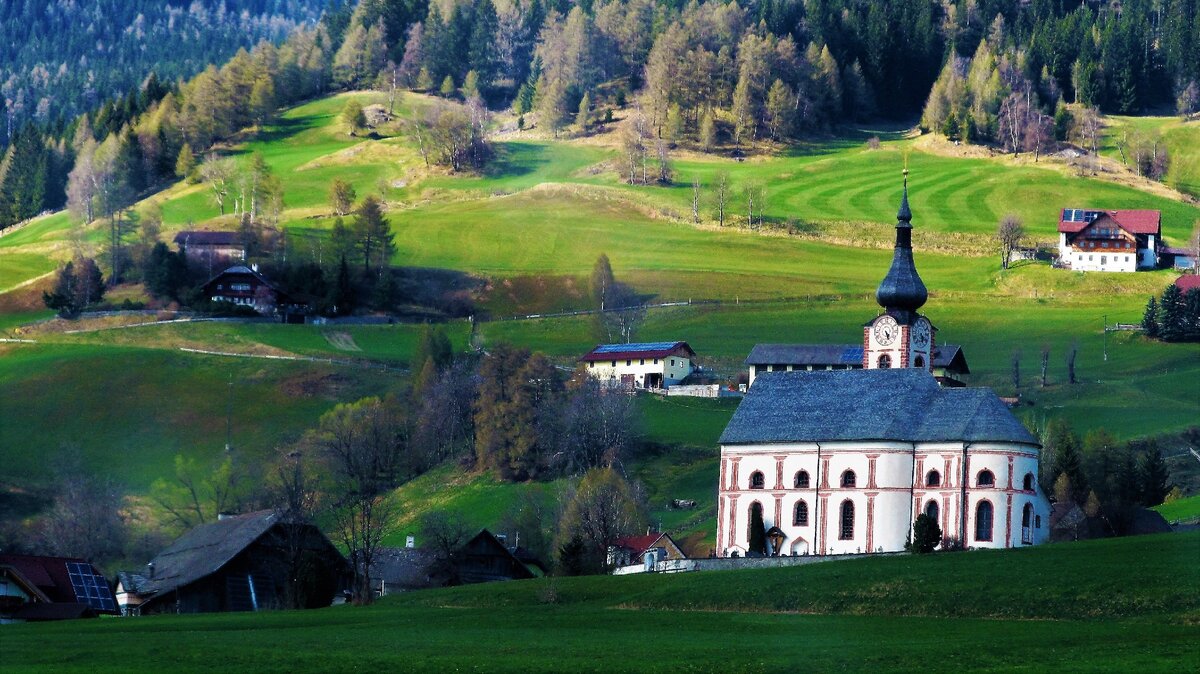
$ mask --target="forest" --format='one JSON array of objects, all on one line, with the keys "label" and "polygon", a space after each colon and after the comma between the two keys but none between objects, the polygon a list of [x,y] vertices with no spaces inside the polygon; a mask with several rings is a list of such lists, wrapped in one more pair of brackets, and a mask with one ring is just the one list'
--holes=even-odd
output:
[{"label": "forest", "polygon": [[[58,78],[33,78],[75,95],[78,117],[31,100],[23,75],[10,75],[4,89],[8,123],[0,169],[0,229],[66,204],[71,191],[84,221],[120,213],[148,190],[182,175],[177,170],[243,128],[261,124],[279,108],[336,90],[367,88],[423,90],[471,102],[474,110],[509,108],[556,132],[592,111],[637,103],[650,136],[694,139],[706,146],[720,133],[737,145],[829,133],[845,122],[870,119],[921,120],[926,128],[1014,147],[1029,126],[1049,135],[1052,115],[1073,102],[1102,112],[1195,111],[1200,70],[1200,15],[1197,0],[1129,0],[1124,3],[998,0],[868,2],[860,0],[776,0],[687,3],[658,0],[425,2],[421,0],[363,0],[352,8],[335,5],[311,26],[268,21],[257,45],[184,81],[160,65],[122,95],[106,97],[94,82],[117,82],[114,72],[99,79],[64,65]],[[13,63],[36,63],[42,30],[49,30],[74,4],[37,11],[27,2],[0,15],[3,26],[26,20],[38,27]],[[251,22],[252,11],[301,11],[307,4],[245,2],[240,20]],[[137,65],[115,58],[110,69],[132,71]],[[186,19],[166,5],[168,27]],[[200,2],[183,14],[207,17]],[[222,42],[203,30],[205,45]],[[281,44],[270,41],[290,27]],[[81,31],[65,29],[73,42]]]}]

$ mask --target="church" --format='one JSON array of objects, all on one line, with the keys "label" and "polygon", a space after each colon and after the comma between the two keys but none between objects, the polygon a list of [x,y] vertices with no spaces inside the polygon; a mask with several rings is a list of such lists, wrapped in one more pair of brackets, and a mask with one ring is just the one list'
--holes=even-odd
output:
[{"label": "church", "polygon": [[761,372],[722,434],[718,497],[717,552],[720,556],[747,555],[752,521],[762,519],[770,555],[827,555],[902,551],[917,516],[926,513],[939,522],[945,541],[954,540],[969,548],[1008,548],[1048,541],[1050,505],[1038,482],[1039,443],[990,389],[939,385],[935,376],[936,328],[920,311],[929,295],[915,267],[911,243],[912,220],[906,181],[897,222],[893,261],[875,296],[883,311],[864,325],[860,367],[844,369]]}]

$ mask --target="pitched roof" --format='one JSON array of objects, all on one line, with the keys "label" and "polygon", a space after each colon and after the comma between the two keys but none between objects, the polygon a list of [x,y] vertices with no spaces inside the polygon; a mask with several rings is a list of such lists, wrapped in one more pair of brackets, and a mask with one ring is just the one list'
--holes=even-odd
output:
[{"label": "pitched roof", "polygon": [[12,568],[26,581],[35,585],[43,599],[55,604],[71,604],[82,603],[98,612],[116,612],[115,600],[104,576],[90,563],[79,558],[7,554],[0,554],[0,565]]},{"label": "pitched roof", "polygon": [[[754,346],[745,360],[745,365],[844,366],[861,366],[863,355],[862,345],[844,344],[759,344]],[[933,367],[949,369],[966,374],[970,374],[961,345],[941,344],[934,347],[933,356]]]},{"label": "pitched roof", "polygon": [[238,233],[229,231],[216,231],[198,230],[196,231],[182,231],[177,233],[174,238],[174,243],[182,245],[239,246]]},{"label": "pitched roof", "polygon": [[675,341],[671,342],[659,342],[598,345],[580,359],[584,361],[596,361],[640,358],[661,358],[677,354],[681,350],[690,357],[695,356],[695,353],[686,341]]},{"label": "pitched roof", "polygon": [[196,527],[186,533],[152,560],[154,577],[146,578],[141,589],[147,593],[159,593],[187,585],[217,571],[281,520],[274,511],[266,510],[243,515],[229,517]]},{"label": "pitched roof", "polygon": [[1001,441],[1038,445],[1037,441],[989,388],[941,388],[929,373],[912,369],[881,370],[846,370],[803,372],[773,372],[760,374],[721,435],[720,444],[744,444],[825,441],[879,440],[909,442],[946,441],[964,442]]},{"label": "pitched roof", "polygon": [[1077,233],[1085,228],[1098,217],[1106,215],[1112,219],[1123,229],[1134,234],[1159,234],[1161,229],[1161,212],[1157,210],[1129,210],[1075,209],[1068,208],[1061,211],[1058,231],[1064,233]]},{"label": "pitched roof", "polygon": [[273,283],[256,270],[244,265],[235,265],[224,270],[215,275],[202,285],[206,288],[220,278],[229,275],[248,275],[253,276],[258,279],[261,283],[274,290],[278,290]]},{"label": "pitched roof", "polygon": [[1174,283],[1184,294],[1190,290],[1200,288],[1200,275],[1191,274],[1183,275],[1174,281]]},{"label": "pitched roof", "polygon": [[744,362],[748,365],[767,365],[771,364],[794,365],[861,365],[863,357],[863,349],[862,345],[844,344],[759,344],[754,346]]},{"label": "pitched roof", "polygon": [[407,548],[387,547],[378,549],[371,567],[371,575],[373,579],[381,581],[393,589],[414,589],[431,587],[437,584],[434,578],[436,560],[436,555],[431,551],[419,548]]},{"label": "pitched roof", "polygon": [[619,538],[614,541],[614,546],[628,549],[639,555],[649,548],[664,535],[659,532],[651,532],[645,535],[629,536]]}]

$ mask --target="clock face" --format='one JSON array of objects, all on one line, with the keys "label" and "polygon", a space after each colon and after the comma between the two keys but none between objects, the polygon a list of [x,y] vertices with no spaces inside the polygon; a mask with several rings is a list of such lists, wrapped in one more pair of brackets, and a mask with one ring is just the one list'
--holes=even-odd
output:
[{"label": "clock face", "polygon": [[917,321],[913,328],[912,339],[913,345],[919,347],[924,347],[928,346],[930,342],[931,332],[930,324],[926,319],[922,318]]},{"label": "clock face", "polygon": [[880,345],[885,346],[891,345],[895,341],[899,334],[899,326],[895,319],[890,316],[885,316],[876,321],[873,329],[876,340]]}]

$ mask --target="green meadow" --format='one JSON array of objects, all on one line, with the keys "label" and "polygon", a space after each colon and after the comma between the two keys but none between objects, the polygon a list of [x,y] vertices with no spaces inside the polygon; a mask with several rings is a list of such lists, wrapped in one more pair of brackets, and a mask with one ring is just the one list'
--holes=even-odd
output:
[{"label": "green meadow", "polygon": [[[360,196],[376,192],[388,201],[398,266],[449,268],[483,277],[478,313],[485,319],[586,308],[587,275],[600,252],[608,254],[618,277],[651,302],[692,302],[649,311],[638,338],[688,340],[707,369],[734,378],[751,346],[761,342],[858,343],[862,324],[878,312],[872,294],[890,261],[901,168],[909,166],[917,265],[932,294],[925,310],[939,330],[938,341],[964,346],[972,372],[970,382],[1023,398],[1017,412],[1033,429],[1064,416],[1081,432],[1104,426],[1122,439],[1178,431],[1200,419],[1200,347],[1152,343],[1131,332],[1103,332],[1102,325],[1139,322],[1147,297],[1158,294],[1175,276],[1169,271],[1109,275],[1075,273],[1024,261],[1002,272],[990,237],[1000,216],[1016,212],[1034,241],[1052,243],[1060,207],[1161,208],[1168,241],[1182,244],[1200,214],[1198,207],[1112,182],[1073,175],[1059,164],[941,156],[898,134],[883,134],[880,149],[869,149],[865,130],[739,161],[683,151],[675,162],[675,186],[625,186],[615,171],[620,158],[612,138],[552,141],[507,134],[496,141],[497,161],[480,176],[452,175],[425,167],[415,147],[390,124],[375,138],[349,136],[337,117],[348,98],[379,103],[379,94],[342,94],[291,108],[256,136],[224,150],[242,162],[258,151],[285,184],[282,224],[297,254],[318,253],[333,221],[326,199],[333,178],[351,181]],[[302,326],[216,322],[175,323],[65,334],[59,329],[21,329],[22,324],[47,317],[30,290],[1,291],[45,274],[70,254],[73,220],[58,212],[0,239],[0,300],[27,294],[0,318],[0,332],[38,340],[36,345],[0,345],[0,417],[23,422],[0,427],[0,451],[16,479],[44,481],[54,473],[42,457],[79,445],[90,464],[138,489],[169,472],[176,452],[211,458],[224,446],[225,418],[231,414],[234,444],[259,457],[298,435],[334,403],[401,387],[418,326]],[[698,540],[709,534],[715,466],[715,443],[736,402],[641,400],[648,451],[629,468],[649,489],[652,520]],[[411,523],[427,509],[452,508],[480,526],[492,525],[532,487],[501,484],[488,474],[462,476],[447,468],[403,488]],[[590,316],[478,322],[474,339],[485,347],[504,341],[547,353],[566,368],[597,342]],[[202,185],[181,182],[148,199],[162,205],[165,239],[184,227],[232,228]],[[722,170],[731,182],[730,225],[719,228],[714,217],[711,184]],[[337,360],[338,364],[194,355],[180,348]],[[754,188],[767,223],[744,227],[745,188]],[[457,351],[467,349],[469,325],[460,320],[444,325]],[[396,109],[401,119],[420,109],[429,99],[409,94]],[[701,224],[691,222],[692,180],[702,184]],[[93,247],[107,236],[104,224],[95,222],[78,237]],[[672,498],[696,498],[697,511],[673,511],[664,505]],[[1067,383],[1066,353],[1077,347],[1077,384]],[[1170,134],[1191,134],[1196,126],[1162,123]],[[1050,351],[1046,386],[1039,375],[1042,348]],[[1020,391],[1013,379],[1013,359],[1019,361]],[[556,485],[540,485],[550,499]]]},{"label": "green meadow", "polygon": [[[152,617],[6,626],[6,671],[253,671],[400,669],[406,671],[777,671],[798,667],[818,671],[958,672],[963,671],[1189,671],[1195,668],[1200,604],[1200,533],[1190,533],[1040,546],[1026,549],[864,559],[788,568],[616,577],[552,578],[416,592],[385,599],[368,608],[340,607],[303,612]],[[139,658],[127,658],[129,643],[138,643]]]}]

